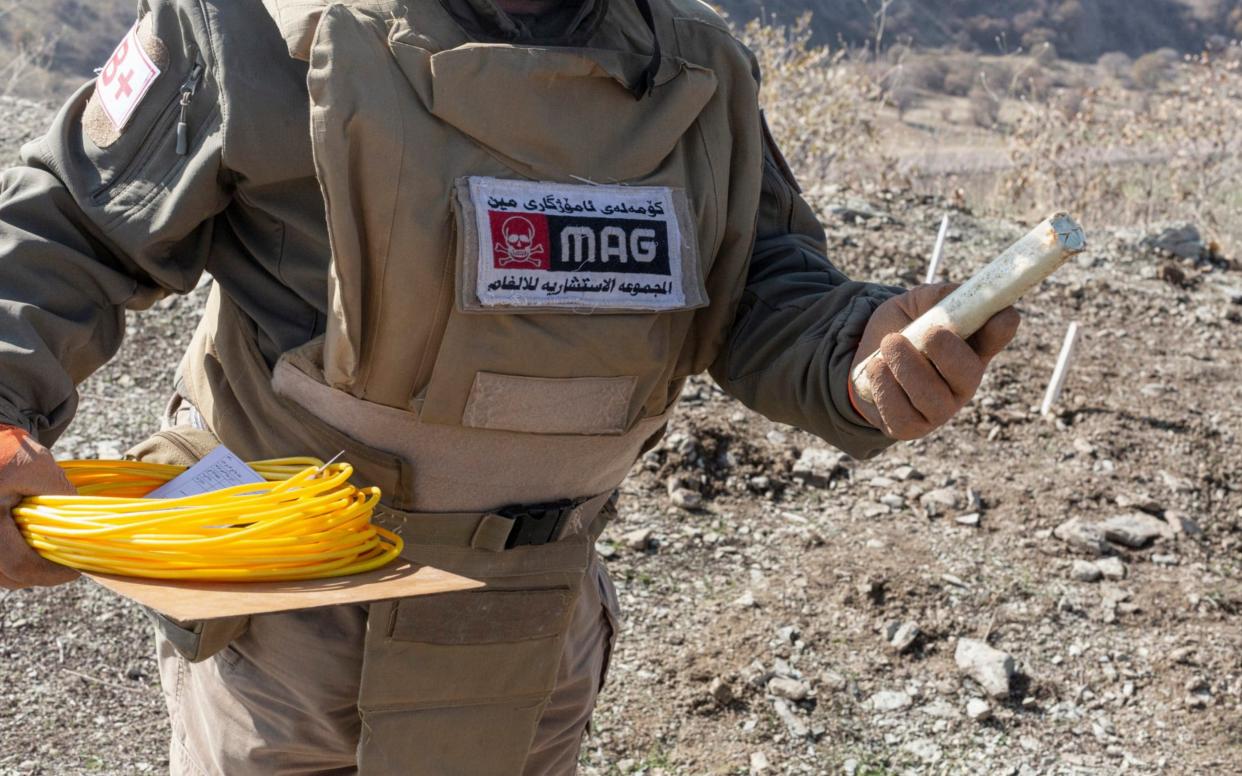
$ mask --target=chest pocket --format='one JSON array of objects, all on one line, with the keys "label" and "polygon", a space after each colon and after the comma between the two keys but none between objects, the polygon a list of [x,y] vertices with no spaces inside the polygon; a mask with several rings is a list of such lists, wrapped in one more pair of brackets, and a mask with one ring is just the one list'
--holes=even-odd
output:
[{"label": "chest pocket", "polygon": [[714,74],[678,60],[666,59],[651,97],[636,101],[625,84],[647,64],[646,56],[616,52],[468,45],[426,57],[397,48],[399,62],[432,115],[454,127],[470,143],[472,163],[459,169],[454,190],[447,313],[430,374],[416,396],[421,420],[432,423],[541,434],[623,434],[643,418],[662,414],[672,398],[673,369],[696,309],[709,303],[703,284],[718,237],[710,163],[690,127],[715,90]]}]

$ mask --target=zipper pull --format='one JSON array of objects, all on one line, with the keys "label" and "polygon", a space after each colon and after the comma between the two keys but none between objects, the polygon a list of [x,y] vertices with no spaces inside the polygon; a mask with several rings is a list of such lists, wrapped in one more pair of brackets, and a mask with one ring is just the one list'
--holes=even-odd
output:
[{"label": "zipper pull", "polygon": [[188,154],[189,141],[188,132],[188,111],[190,103],[197,89],[202,73],[201,65],[195,65],[189,76],[180,89],[179,110],[179,117],[176,127],[176,154],[183,156]]}]

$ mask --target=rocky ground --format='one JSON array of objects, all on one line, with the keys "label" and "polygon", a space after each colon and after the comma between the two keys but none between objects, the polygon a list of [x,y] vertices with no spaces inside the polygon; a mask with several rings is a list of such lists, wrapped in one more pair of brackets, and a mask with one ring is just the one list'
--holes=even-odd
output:
[{"label": "rocky ground", "polygon": [[[1157,246],[1143,237],[1159,230],[1106,232],[1088,225],[1092,248],[1022,303],[1025,322],[1013,349],[999,356],[974,402],[948,429],[864,463],[847,460],[813,437],[752,415],[704,379],[691,382],[666,441],[640,461],[624,492],[620,518],[599,544],[616,580],[627,619],[583,763],[586,774],[1242,774],[1242,531],[1242,270],[1187,234],[1168,233]],[[135,608],[84,581],[57,589],[11,593],[0,599],[0,773],[157,772],[167,769],[164,720],[148,625]],[[57,448],[62,456],[113,456],[154,429],[176,362],[202,302],[201,292],[131,316],[127,341],[115,362],[84,384],[80,418]],[[832,257],[854,276],[908,285],[919,281],[945,204],[902,195],[821,190],[809,196],[829,226]],[[958,280],[1029,228],[954,211],[945,267]],[[1057,412],[1045,419],[1036,410],[1069,321],[1084,327],[1078,358]],[[1,102],[0,148],[7,148],[47,120],[39,105]]]}]

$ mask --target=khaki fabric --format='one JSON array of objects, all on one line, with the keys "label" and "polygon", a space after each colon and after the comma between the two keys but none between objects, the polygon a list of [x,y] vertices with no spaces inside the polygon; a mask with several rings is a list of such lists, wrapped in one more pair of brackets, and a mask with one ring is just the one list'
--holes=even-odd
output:
[{"label": "khaki fabric", "polygon": [[[219,440],[209,431],[193,423],[191,413],[192,407],[175,395],[166,409],[166,415],[160,431],[127,451],[125,458],[144,462],[191,467],[219,445]],[[230,617],[198,622],[180,622],[151,609],[146,609],[161,637],[169,641],[184,658],[193,661],[203,660],[217,653],[246,629],[250,617]]]},{"label": "khaki fabric", "polygon": [[[53,441],[74,414],[77,384],[114,354],[125,328],[124,312],[194,288],[206,271],[215,281],[208,307],[179,373],[179,390],[199,408],[208,430],[244,458],[346,453],[362,481],[383,488],[386,511],[415,527],[441,514],[482,513],[510,505],[608,494],[661,433],[686,377],[709,369],[724,388],[767,416],[808,428],[855,455],[872,455],[888,442],[853,413],[845,393],[849,364],[869,314],[894,290],[848,280],[827,261],[824,235],[761,123],[754,60],[713,13],[693,0],[652,0],[662,54],[650,94],[636,101],[629,87],[652,59],[656,39],[630,0],[584,0],[570,36],[555,45],[518,46],[547,32],[500,24],[491,0],[334,4],[297,0],[145,0],[139,13],[168,52],[167,64],[120,136],[103,148],[89,141],[89,83],[0,180],[0,418]],[[578,532],[551,544],[500,552],[503,523],[480,520],[481,546],[409,546],[409,556],[486,580],[478,598],[448,602],[405,601],[254,620],[229,648],[197,664],[173,656],[172,642],[161,640],[161,668],[174,719],[174,768],[186,772],[518,773],[571,773],[610,637],[589,572],[590,536]],[[468,312],[455,305],[460,250],[452,187],[464,176],[661,187],[684,192],[707,306],[619,314]],[[174,131],[179,85],[198,67],[203,79],[187,110],[189,145],[179,154]],[[532,384],[548,385],[565,410],[553,423],[546,403],[526,422],[515,403]]]},{"label": "khaki fabric", "polygon": [[[169,53],[167,66],[117,141],[101,149],[86,139],[82,117],[93,90],[89,83],[63,107],[46,135],[24,148],[20,165],[0,175],[0,422],[26,427],[48,444],[65,429],[76,408],[76,385],[113,354],[124,331],[123,310],[191,289],[207,269],[248,323],[246,335],[269,369],[281,355],[325,333],[331,312],[328,285],[331,249],[312,147],[306,62],[290,57],[290,48],[308,50],[317,18],[285,3],[278,23],[261,4],[216,0],[146,0],[141,11]],[[888,442],[853,413],[844,390],[849,361],[870,312],[893,290],[848,280],[827,261],[823,231],[778,161],[779,151],[745,140],[738,154],[763,154],[759,176],[729,178],[727,190],[758,192],[755,210],[703,226],[750,253],[728,281],[745,283],[733,306],[709,289],[717,305],[694,316],[692,347],[681,350],[677,373],[691,373],[709,362],[721,386],[764,414],[812,431],[857,456],[873,454]],[[663,42],[693,38],[697,51],[681,50],[681,59],[711,70],[724,85],[754,83],[753,62],[710,13],[695,2],[662,3]],[[736,105],[720,90],[692,129],[713,147],[756,132],[753,87],[735,92]],[[179,86],[196,64],[205,67],[201,84],[189,106],[189,153],[177,155],[171,117]],[[619,50],[634,46],[611,26],[593,21],[594,46]],[[465,19],[478,0],[447,0],[453,19]],[[220,375],[210,390],[235,395],[234,375]],[[610,0],[610,12],[633,11],[629,0]],[[699,247],[710,253],[724,240],[715,238]],[[670,376],[667,399],[671,400],[680,381]],[[650,36],[638,26],[638,49]],[[472,374],[461,378],[468,392]]]},{"label": "khaki fabric", "polygon": [[[172,644],[161,637],[158,644],[160,672],[173,729],[169,767],[174,776],[300,776],[304,774],[378,773],[381,769],[358,764],[357,749],[366,727],[357,712],[368,618],[366,607],[351,606],[254,617],[247,632],[222,653],[202,663],[192,663],[177,654]],[[405,774],[433,773],[439,776],[524,773],[530,776],[566,776],[575,773],[581,739],[603,680],[619,621],[616,595],[604,569],[596,561],[588,574],[589,583],[577,599],[550,695],[535,731],[524,768],[507,772],[495,770],[486,758],[493,748],[487,731],[452,730],[446,746],[473,747],[467,764],[450,765],[441,770],[423,770],[420,764],[435,741],[404,735],[408,750],[389,754],[398,763],[386,772]]]}]

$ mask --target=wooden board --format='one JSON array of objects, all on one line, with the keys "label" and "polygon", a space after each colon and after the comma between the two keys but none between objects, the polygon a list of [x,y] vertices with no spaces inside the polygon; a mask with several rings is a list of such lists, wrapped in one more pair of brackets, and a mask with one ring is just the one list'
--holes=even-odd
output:
[{"label": "wooden board", "polygon": [[174,619],[184,621],[305,609],[331,605],[368,602],[464,590],[481,587],[483,583],[431,567],[415,565],[404,559],[399,559],[381,569],[353,576],[329,579],[285,582],[203,582],[156,580],[100,574],[85,574],[92,580],[112,591]]}]

